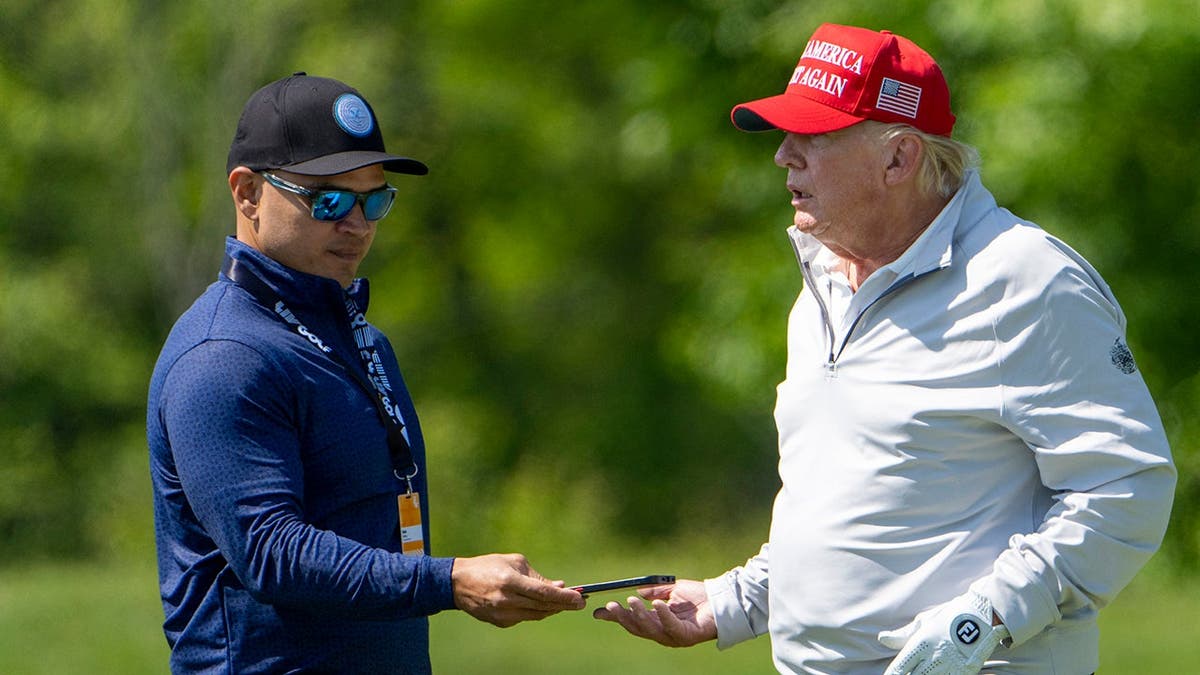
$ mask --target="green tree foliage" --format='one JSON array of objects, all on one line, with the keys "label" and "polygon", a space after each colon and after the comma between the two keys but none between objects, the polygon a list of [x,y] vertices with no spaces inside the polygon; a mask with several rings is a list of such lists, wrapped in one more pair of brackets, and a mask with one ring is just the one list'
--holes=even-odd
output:
[{"label": "green tree foliage", "polygon": [[1200,562],[1198,422],[1200,370],[1192,263],[1200,252],[1200,190],[1186,160],[1200,151],[1194,112],[1200,102],[1200,7],[1194,0],[1097,3],[1081,0],[768,2],[764,0],[572,3],[531,0],[380,3],[291,0],[274,3],[10,0],[0,7],[0,502],[0,559],[141,550],[152,537],[142,431],[145,385],[159,346],[174,318],[214,276],[232,216],[223,174],[228,142],[244,99],[259,85],[297,70],[344,79],[359,88],[378,110],[390,149],[427,161],[430,176],[396,178],[401,194],[364,269],[375,285],[371,316],[394,340],[429,437],[437,550],[442,553],[585,543],[599,531],[643,538],[764,523],[777,483],[771,406],[783,370],[785,317],[801,283],[783,232],[791,217],[782,173],[771,161],[778,135],[737,133],[727,121],[731,104],[781,91],[810,32],[821,21],[853,23],[907,34],[936,56],[950,79],[961,138],[981,148],[985,181],[1003,203],[1067,240],[1096,264],[1123,302],[1138,363],[1158,400],[1183,474],[1167,551],[1185,567]]}]

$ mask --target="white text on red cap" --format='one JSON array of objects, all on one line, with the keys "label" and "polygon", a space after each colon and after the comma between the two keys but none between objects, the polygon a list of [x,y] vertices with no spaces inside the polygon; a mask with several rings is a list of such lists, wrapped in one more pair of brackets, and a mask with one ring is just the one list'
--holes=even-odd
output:
[{"label": "white text on red cap", "polygon": [[[859,52],[834,44],[819,40],[810,40],[807,44],[801,59],[811,59],[832,64],[859,75],[862,74],[863,57]],[[798,84],[819,90],[833,96],[841,97],[847,82],[847,78],[805,65],[798,65],[788,85]]]},{"label": "white text on red cap", "polygon": [[810,40],[807,44],[801,58],[807,58],[817,60],[836,65],[860,75],[862,74],[863,57],[857,51],[845,48],[839,45],[819,40]]}]

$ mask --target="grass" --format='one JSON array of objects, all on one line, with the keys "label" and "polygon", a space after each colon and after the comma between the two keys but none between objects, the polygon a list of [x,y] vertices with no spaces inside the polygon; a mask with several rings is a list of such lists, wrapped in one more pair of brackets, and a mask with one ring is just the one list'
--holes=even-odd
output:
[{"label": "grass", "polygon": [[[160,628],[161,616],[153,568],[143,562],[135,565],[50,563],[0,571],[0,674],[31,675],[75,672],[136,674],[166,672],[167,650]],[[616,625],[594,621],[586,610],[504,630],[481,624],[458,612],[445,612],[432,618],[432,656],[437,673],[570,673],[574,675],[654,673],[772,673],[769,645],[765,637],[720,653],[711,644],[684,650],[671,650],[625,635]],[[1191,672],[1200,660],[1200,644],[1190,627],[1193,610],[1200,602],[1200,581],[1173,582],[1152,564],[1101,616],[1102,647],[1100,672],[1106,675]],[[629,559],[618,556],[587,561],[587,580],[651,571],[673,571],[662,563],[667,554],[651,554]],[[702,561],[715,560],[716,551],[691,556],[677,555],[678,560],[692,560],[680,574],[698,576]]]},{"label": "grass", "polygon": [[161,630],[162,619],[154,568],[145,565],[125,566],[48,563],[32,567],[0,570],[0,673],[19,675],[62,673],[166,673],[167,648]]}]

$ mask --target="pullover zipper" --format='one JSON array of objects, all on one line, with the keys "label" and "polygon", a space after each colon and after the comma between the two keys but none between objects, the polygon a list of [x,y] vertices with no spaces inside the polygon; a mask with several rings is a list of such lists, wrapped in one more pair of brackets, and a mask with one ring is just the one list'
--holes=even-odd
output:
[{"label": "pullover zipper", "polygon": [[835,349],[835,334],[828,308],[821,294],[817,289],[809,263],[804,261],[794,240],[792,240],[793,249],[800,265],[805,285],[810,289],[818,304],[825,324],[829,349],[827,360],[825,366],[828,378],[837,378],[837,362],[848,343],[855,329],[863,317],[880,301],[911,281],[928,272],[924,272],[919,275],[909,274],[894,281],[892,285],[858,313],[844,336],[840,346]]},{"label": "pullover zipper", "polygon": [[808,263],[799,258],[799,252],[797,249],[797,258],[800,263],[805,286],[811,289],[813,295],[817,300],[826,329],[829,353],[826,368],[832,371],[836,371],[836,356],[834,352],[835,335],[830,316],[825,302],[821,294],[817,292],[815,283]]}]

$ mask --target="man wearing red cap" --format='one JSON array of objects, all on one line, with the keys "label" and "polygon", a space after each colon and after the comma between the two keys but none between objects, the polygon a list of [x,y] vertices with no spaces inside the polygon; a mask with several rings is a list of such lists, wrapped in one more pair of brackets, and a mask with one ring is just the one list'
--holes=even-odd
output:
[{"label": "man wearing red cap", "polygon": [[649,609],[636,598],[597,610],[596,615],[665,645],[684,646],[714,639],[721,649],[768,632],[780,672],[847,673],[1091,673],[1098,667],[1097,612],[1124,587],[1162,542],[1177,476],[1157,411],[1125,342],[1123,312],[1099,273],[1065,244],[999,206],[980,182],[973,149],[949,138],[954,124],[947,84],[934,60],[911,41],[888,32],[825,24],[811,37],[784,93],[734,107],[733,124],[744,131],[784,130],[775,162],[785,169],[795,215],[789,234],[805,282],[789,318],[788,363],[776,405],[782,487],[775,501],[769,541],[744,564],[716,578],[643,590]]},{"label": "man wearing red cap", "polygon": [[454,558],[429,555],[427,467],[420,426],[388,340],[366,318],[369,286],[355,275],[395,197],[384,172],[423,176],[428,170],[422,162],[387,153],[372,109],[356,90],[338,81],[299,73],[264,86],[246,104],[228,156],[227,178],[236,214],[236,236],[227,239],[222,274],[177,322],[163,347],[150,384],[147,424],[150,451],[160,583],[171,670],[178,673],[429,673],[428,615],[455,607],[501,627],[585,606],[581,594],[543,579],[520,554]]}]

